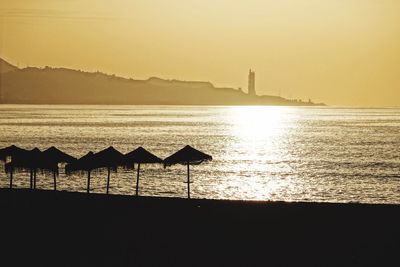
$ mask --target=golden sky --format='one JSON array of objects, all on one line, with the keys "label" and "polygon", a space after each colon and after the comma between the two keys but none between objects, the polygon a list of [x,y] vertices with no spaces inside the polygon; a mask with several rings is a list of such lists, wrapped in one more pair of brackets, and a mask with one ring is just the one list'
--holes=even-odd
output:
[{"label": "golden sky", "polygon": [[146,79],[151,76],[173,79],[211,81],[214,85],[247,88],[247,75],[249,67],[256,71],[256,89],[258,94],[280,94],[285,97],[308,99],[325,102],[331,105],[374,106],[400,106],[400,1],[395,0],[233,0],[68,0],[0,0],[0,56],[19,66],[60,66],[91,71],[97,70],[138,79]]}]

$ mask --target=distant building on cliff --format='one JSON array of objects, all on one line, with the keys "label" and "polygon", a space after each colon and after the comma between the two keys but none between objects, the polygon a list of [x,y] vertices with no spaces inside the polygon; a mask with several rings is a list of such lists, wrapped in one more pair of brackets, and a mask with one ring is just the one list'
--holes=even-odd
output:
[{"label": "distant building on cliff", "polygon": [[248,80],[248,93],[249,95],[254,96],[256,95],[255,88],[255,72],[250,69],[249,71]]}]

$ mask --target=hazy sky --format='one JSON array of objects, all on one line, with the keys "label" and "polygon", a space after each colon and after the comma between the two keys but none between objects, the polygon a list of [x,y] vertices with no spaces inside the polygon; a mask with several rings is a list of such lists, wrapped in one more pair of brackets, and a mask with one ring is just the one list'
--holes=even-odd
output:
[{"label": "hazy sky", "polygon": [[210,81],[217,86],[241,87],[247,89],[247,75],[249,67],[256,71],[256,87],[258,94],[280,94],[285,97],[311,99],[334,105],[377,106],[400,106],[400,0],[272,0],[115,0],[111,1],[93,0],[0,0],[0,56],[14,64],[40,66],[61,66],[92,71],[98,70],[123,76],[144,79],[153,76],[173,79]]}]

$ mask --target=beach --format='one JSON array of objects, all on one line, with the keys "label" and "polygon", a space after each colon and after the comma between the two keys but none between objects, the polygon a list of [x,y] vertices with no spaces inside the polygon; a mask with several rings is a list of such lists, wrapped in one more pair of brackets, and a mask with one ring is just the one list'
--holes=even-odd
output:
[{"label": "beach", "polygon": [[1,262],[1,266],[394,266],[398,264],[398,257],[400,234],[400,206],[383,204],[280,202],[217,200],[126,196],[19,189],[0,189]]}]

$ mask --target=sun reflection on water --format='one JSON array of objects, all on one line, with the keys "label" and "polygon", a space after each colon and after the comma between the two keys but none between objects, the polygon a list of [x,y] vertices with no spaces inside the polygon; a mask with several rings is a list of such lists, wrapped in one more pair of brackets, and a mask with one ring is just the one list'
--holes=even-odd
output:
[{"label": "sun reflection on water", "polygon": [[281,177],[276,177],[274,173],[282,173],[282,169],[288,169],[285,171],[290,172],[290,166],[281,163],[289,155],[285,149],[290,121],[293,116],[290,109],[284,107],[268,106],[241,106],[230,108],[229,118],[231,123],[229,131],[234,138],[229,149],[233,152],[226,156],[234,163],[234,171],[229,174],[219,186],[234,189],[237,193],[239,198],[248,199],[273,199],[273,196],[279,192],[294,188],[291,179],[285,179]]},{"label": "sun reflection on water", "polygon": [[236,107],[232,107],[230,115],[234,126],[232,129],[235,135],[247,141],[251,141],[266,140],[272,137],[278,137],[282,134],[283,124],[288,111],[286,108],[273,106],[240,106]]}]

